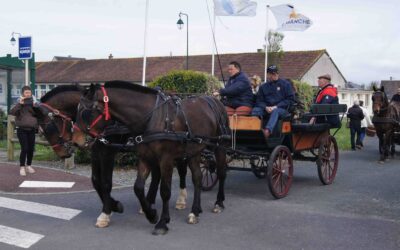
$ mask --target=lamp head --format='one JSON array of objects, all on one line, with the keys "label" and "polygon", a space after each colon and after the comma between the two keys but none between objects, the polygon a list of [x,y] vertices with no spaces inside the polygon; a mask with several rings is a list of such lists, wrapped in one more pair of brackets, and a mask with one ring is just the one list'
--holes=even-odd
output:
[{"label": "lamp head", "polygon": [[177,22],[178,29],[181,30],[183,28],[184,24],[183,19],[182,21],[181,16]]},{"label": "lamp head", "polygon": [[16,40],[13,35],[12,38],[10,40],[11,45],[14,46],[16,44]]}]

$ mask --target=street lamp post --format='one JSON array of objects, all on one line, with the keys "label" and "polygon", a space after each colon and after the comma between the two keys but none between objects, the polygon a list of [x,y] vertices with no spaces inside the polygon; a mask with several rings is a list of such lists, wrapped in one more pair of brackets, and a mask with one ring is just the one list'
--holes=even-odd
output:
[{"label": "street lamp post", "polygon": [[186,22],[187,28],[186,26],[187,32],[187,42],[186,65],[186,70],[190,69],[189,68],[189,26],[188,19],[189,21],[188,14],[180,12],[179,15],[179,20],[177,22],[178,29],[182,30],[181,29],[183,28],[184,24],[183,20],[181,18],[182,15],[186,16]]},{"label": "street lamp post", "polygon": [[[29,59],[24,59],[25,69],[25,86],[29,86]],[[14,46],[16,43],[16,38],[15,40],[14,35],[18,35],[20,39],[21,36],[22,37],[21,33],[16,32],[12,32],[12,38],[10,40],[11,45]]]}]

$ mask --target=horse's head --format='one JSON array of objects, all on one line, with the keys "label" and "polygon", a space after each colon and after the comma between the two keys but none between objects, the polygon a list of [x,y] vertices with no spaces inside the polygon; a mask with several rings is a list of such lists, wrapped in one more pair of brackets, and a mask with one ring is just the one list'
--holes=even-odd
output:
[{"label": "horse's head", "polygon": [[35,109],[36,114],[38,118],[39,126],[39,131],[46,139],[57,155],[61,158],[66,158],[70,157],[74,151],[72,144],[72,131],[73,123],[70,117],[67,116],[60,111],[49,106],[43,103]]},{"label": "horse's head", "polygon": [[77,85],[62,85],[53,89],[41,98],[41,103],[36,106],[34,110],[38,119],[39,127],[39,131],[47,140],[57,155],[62,158],[67,158],[71,156],[74,150],[72,142],[72,137],[73,119],[75,118],[77,106],[81,95],[81,87]]},{"label": "horse's head", "polygon": [[78,106],[76,121],[74,125],[74,130],[72,140],[74,144],[80,147],[87,147],[91,145],[86,139],[86,134],[91,136],[93,138],[98,138],[102,136],[104,130],[107,125],[110,118],[106,107],[108,102],[108,97],[102,93],[102,88],[99,84],[94,85],[92,84],[89,89],[84,90]]},{"label": "horse's head", "polygon": [[372,96],[372,104],[373,102],[372,108],[374,115],[378,115],[385,110],[387,110],[389,102],[388,103],[388,99],[384,91],[384,87],[383,86],[379,89],[374,86],[373,88],[374,92]]}]

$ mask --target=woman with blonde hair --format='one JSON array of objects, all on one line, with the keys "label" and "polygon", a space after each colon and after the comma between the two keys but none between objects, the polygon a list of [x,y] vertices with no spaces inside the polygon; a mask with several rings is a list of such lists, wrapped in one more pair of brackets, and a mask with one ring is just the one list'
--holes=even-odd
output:
[{"label": "woman with blonde hair", "polygon": [[262,81],[260,77],[257,75],[252,75],[254,76],[250,77],[250,81],[252,89],[253,94],[256,94],[258,91],[260,85]]}]

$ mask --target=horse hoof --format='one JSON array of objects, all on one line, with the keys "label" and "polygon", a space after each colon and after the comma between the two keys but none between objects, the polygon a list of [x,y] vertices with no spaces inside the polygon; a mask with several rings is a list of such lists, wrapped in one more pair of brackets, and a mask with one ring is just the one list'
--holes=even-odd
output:
[{"label": "horse hoof", "polygon": [[157,228],[153,230],[152,234],[155,235],[166,235],[168,232],[168,228]]},{"label": "horse hoof", "polygon": [[186,208],[186,205],[187,193],[186,189],[182,189],[181,188],[180,193],[177,199],[175,208],[178,210],[182,210]]},{"label": "horse hoof", "polygon": [[140,214],[144,214],[144,212],[142,208],[140,208],[138,212]]},{"label": "horse hoof", "polygon": [[118,213],[123,213],[124,211],[124,207],[121,202],[118,201],[116,205],[116,209],[114,211]]},{"label": "horse hoof", "polygon": [[197,215],[196,217],[194,213],[190,213],[188,216],[188,224],[197,224],[199,221]]},{"label": "horse hoof", "polygon": [[101,213],[99,217],[97,219],[95,226],[99,228],[104,228],[109,226],[110,222],[111,213],[110,215],[104,214],[106,213]]},{"label": "horse hoof", "polygon": [[213,213],[221,213],[222,212],[224,208],[216,204],[213,209],[213,211],[212,209]]},{"label": "horse hoof", "polygon": [[380,160],[377,162],[380,164],[384,164],[384,161]]}]

